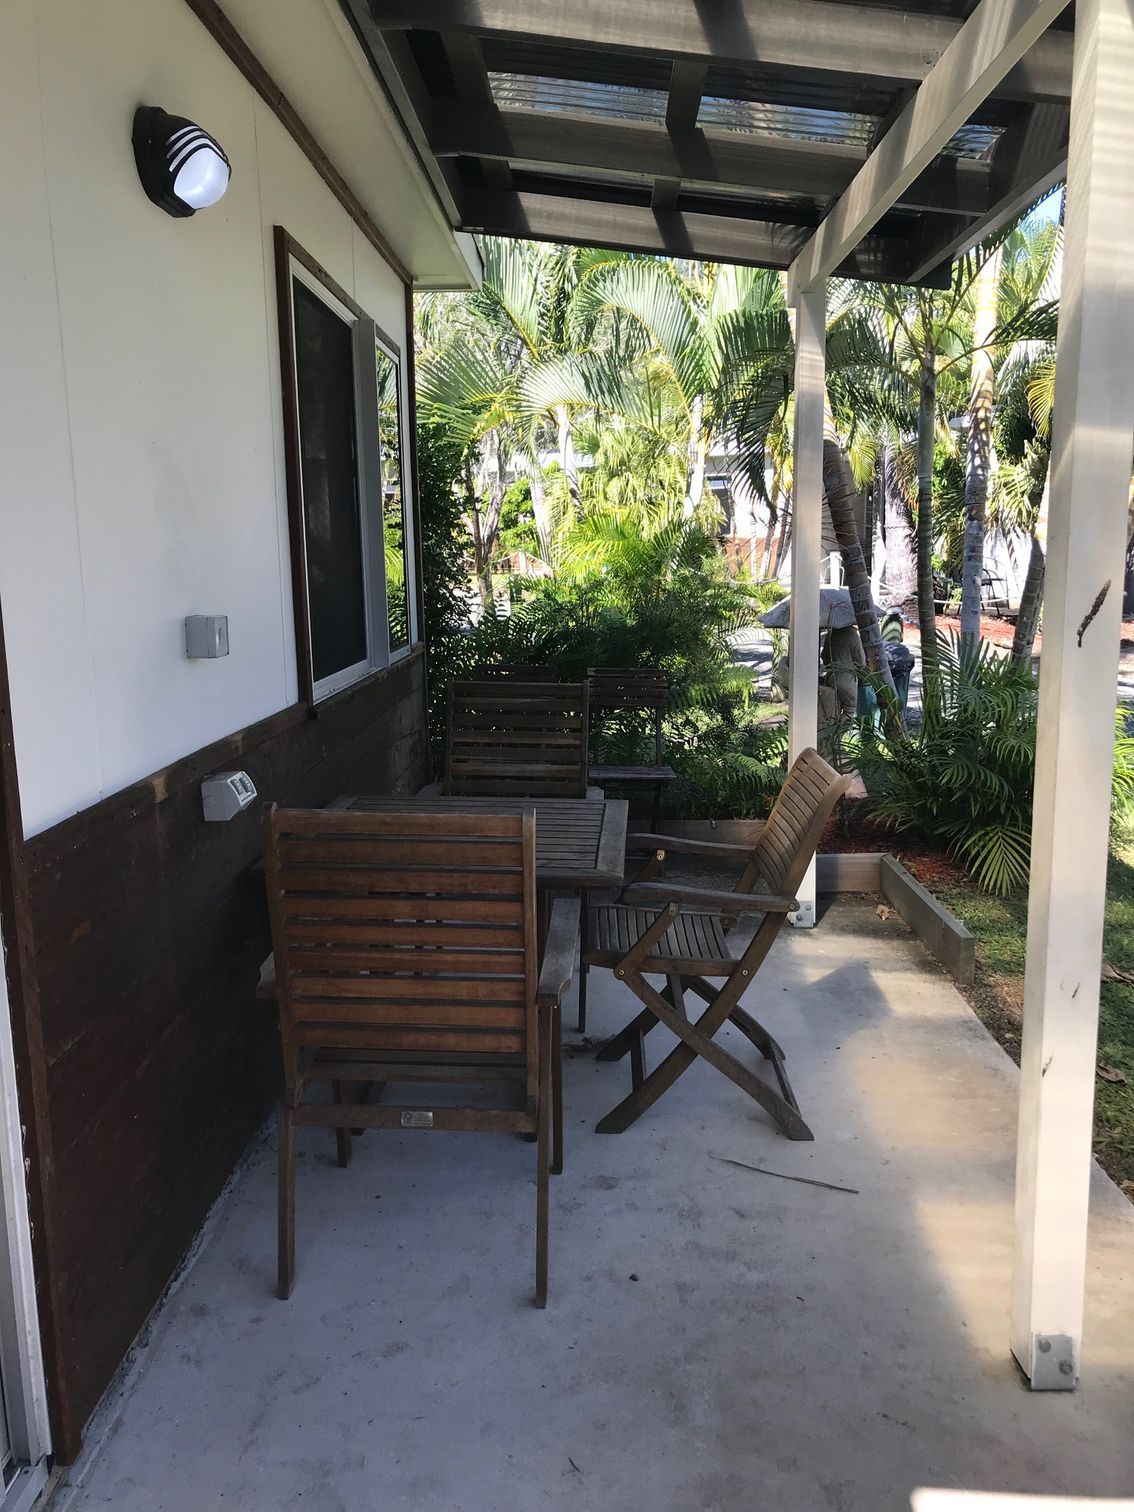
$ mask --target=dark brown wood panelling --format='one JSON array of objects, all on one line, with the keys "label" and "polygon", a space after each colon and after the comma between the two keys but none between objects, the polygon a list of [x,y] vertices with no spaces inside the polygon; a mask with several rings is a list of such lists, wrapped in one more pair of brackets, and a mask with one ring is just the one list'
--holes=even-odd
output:
[{"label": "dark brown wood panelling", "polygon": [[[254,999],[260,964],[270,948],[263,882],[249,871],[261,854],[260,803],[227,824],[206,824],[201,815],[200,778],[237,765],[250,772],[262,801],[318,806],[342,792],[413,791],[425,777],[423,656],[419,646],[407,659],[319,706],[317,718],[299,704],[189,757],[26,842],[28,914],[36,949],[43,1107],[54,1165],[45,1214],[51,1236],[50,1299],[58,1335],[56,1404],[66,1403],[60,1448],[71,1459],[84,1425],[267,1110],[278,1087],[278,1052],[272,1012]],[[265,1292],[270,1291],[272,1256],[264,1253]]]}]

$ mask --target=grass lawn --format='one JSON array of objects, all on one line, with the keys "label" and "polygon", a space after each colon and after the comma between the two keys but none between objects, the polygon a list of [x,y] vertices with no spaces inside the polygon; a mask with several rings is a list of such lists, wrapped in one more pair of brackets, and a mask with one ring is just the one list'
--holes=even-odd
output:
[{"label": "grass lawn", "polygon": [[[978,937],[978,981],[967,994],[979,1016],[1014,1058],[1018,1061],[1026,928],[1026,894],[994,899],[965,884],[932,889]],[[1102,1165],[1134,1200],[1134,982],[1102,981],[1098,1057],[1100,1065],[1125,1074],[1125,1084],[1096,1077],[1094,1150]],[[1134,828],[1132,824],[1116,837],[1110,858],[1103,960],[1116,970],[1134,976]]]}]

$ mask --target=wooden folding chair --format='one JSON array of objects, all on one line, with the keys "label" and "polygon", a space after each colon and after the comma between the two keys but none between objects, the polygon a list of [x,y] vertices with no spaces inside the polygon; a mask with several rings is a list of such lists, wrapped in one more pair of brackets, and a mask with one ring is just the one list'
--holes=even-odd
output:
[{"label": "wooden folding chair", "polygon": [[[681,840],[659,835],[630,836],[628,848],[653,850],[653,855],[616,904],[591,908],[582,965],[609,967],[646,1005],[636,1018],[598,1052],[599,1060],[631,1057],[632,1091],[596,1125],[600,1133],[622,1132],[653,1104],[700,1055],[763,1106],[790,1139],[814,1138],[802,1116],[785,1070],[783,1050],[763,1026],[738,1004],[757,973],[789,913],[796,908],[795,893],[813,856],[826,821],[849,782],[810,748],[796,758],[754,847]],[[732,892],[706,890],[655,879],[668,852],[742,859],[746,862]],[[772,1064],[778,1091],[717,1044],[713,1038],[727,1018]],[[660,1022],[677,1035],[679,1043],[653,1071],[646,1069],[645,1036]],[[699,1018],[690,1022],[684,1002],[687,989],[708,1004]],[[660,993],[646,978],[650,975],[664,975],[667,987]],[[749,939],[740,921],[757,924]]]},{"label": "wooden folding chair", "polygon": [[511,796],[581,798],[587,796],[587,734],[589,707],[586,684],[528,683],[506,678],[451,682],[448,695],[445,794],[461,796]]},{"label": "wooden folding chair", "polygon": [[[537,1137],[536,1306],[547,1304],[549,1173],[562,1170],[560,1002],[573,973],[579,906],[577,899],[555,901],[541,967],[537,969],[535,812],[512,816],[283,810],[273,806],[265,816],[265,855],[283,1055],[279,1156],[279,1296],[290,1296],[295,1270],[295,1128],[312,1124],[335,1129],[340,1166],[349,1163],[353,1127],[518,1132]],[[497,1107],[440,1101],[438,1105],[345,1100],[344,1085],[361,1082],[368,1090],[402,1082],[480,1084],[497,1092]],[[332,1102],[307,1100],[313,1086],[330,1082]]]},{"label": "wooden folding chair", "polygon": [[[592,754],[595,758],[589,769],[590,781],[604,787],[609,784],[653,787],[652,826],[658,828],[662,790],[675,779],[676,773],[663,759],[663,719],[669,705],[670,687],[668,674],[661,668],[613,668],[593,667],[588,670]],[[602,762],[603,717],[620,712],[653,714],[654,762],[618,765]]]}]

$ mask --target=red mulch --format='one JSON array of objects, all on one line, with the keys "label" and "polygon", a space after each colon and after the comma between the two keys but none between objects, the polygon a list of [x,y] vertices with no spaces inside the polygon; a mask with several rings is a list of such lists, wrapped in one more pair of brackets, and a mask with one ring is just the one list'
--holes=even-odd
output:
[{"label": "red mulch", "polygon": [[818,848],[823,853],[849,854],[853,853],[890,852],[906,866],[921,883],[929,888],[954,886],[962,882],[966,875],[963,868],[933,845],[903,832],[890,828],[874,818],[856,815],[852,812],[833,815],[824,830]]},{"label": "red mulch", "polygon": [[[980,623],[982,637],[998,647],[1008,650],[1012,647],[1014,635],[1014,623],[1008,619],[991,616],[982,616]],[[960,626],[958,617],[939,614],[936,619],[938,628],[959,637]],[[1124,652],[1134,649],[1134,621],[1128,620],[1121,623],[1121,639]],[[920,640],[915,617],[913,624],[907,616],[904,639],[915,646]],[[1033,643],[1033,655],[1039,655],[1042,649],[1042,632],[1038,632]]]}]

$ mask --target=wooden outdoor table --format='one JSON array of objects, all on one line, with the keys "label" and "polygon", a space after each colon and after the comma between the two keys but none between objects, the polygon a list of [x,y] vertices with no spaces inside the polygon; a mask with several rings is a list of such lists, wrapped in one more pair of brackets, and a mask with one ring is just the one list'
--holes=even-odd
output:
[{"label": "wooden outdoor table", "polygon": [[536,813],[536,861],[537,881],[541,892],[558,891],[576,892],[621,887],[624,879],[625,848],[628,826],[628,803],[624,800],[500,797],[402,797],[342,795],[329,804],[329,808],[381,812],[422,812],[445,807],[461,812],[500,814],[514,814],[531,807]]}]

